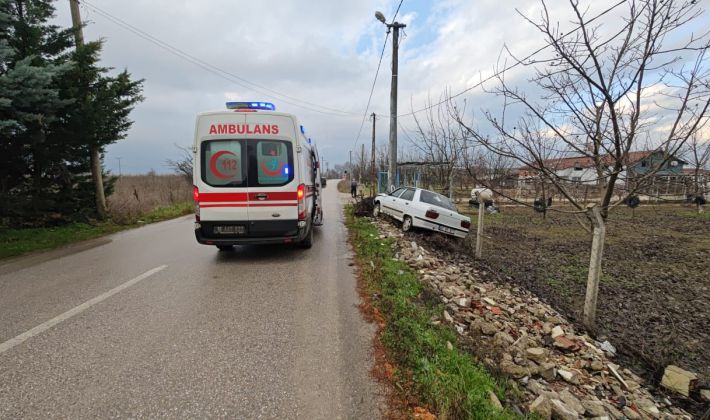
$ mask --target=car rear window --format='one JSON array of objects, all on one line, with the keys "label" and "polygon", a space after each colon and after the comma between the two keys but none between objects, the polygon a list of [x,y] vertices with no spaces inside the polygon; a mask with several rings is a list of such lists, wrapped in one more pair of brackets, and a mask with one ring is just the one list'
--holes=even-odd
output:
[{"label": "car rear window", "polygon": [[294,179],[294,170],[293,147],[289,141],[228,139],[230,140],[215,140],[203,141],[201,149],[201,175],[203,182],[214,187],[269,187],[286,185]]},{"label": "car rear window", "polygon": [[448,198],[440,194],[424,190],[421,190],[420,197],[420,201],[429,204],[448,209],[453,211],[457,211],[456,207],[452,204]]}]

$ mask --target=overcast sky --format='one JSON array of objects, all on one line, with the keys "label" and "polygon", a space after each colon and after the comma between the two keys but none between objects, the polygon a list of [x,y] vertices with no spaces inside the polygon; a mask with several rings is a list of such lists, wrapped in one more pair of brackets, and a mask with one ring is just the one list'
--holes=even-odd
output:
[{"label": "overcast sky", "polygon": [[[356,142],[387,29],[373,15],[379,9],[390,21],[400,0],[237,1],[233,0],[186,1],[180,0],[86,0],[81,8],[86,40],[104,39],[103,64],[120,70],[127,68],[134,78],[145,79],[145,100],[131,114],[135,122],[126,139],[110,146],[104,164],[116,174],[120,156],[123,173],[168,172],[165,160],[180,155],[175,145],[191,145],[196,112],[222,108],[226,100],[264,100],[273,102],[278,110],[297,114],[325,160],[333,164],[347,161],[349,150],[370,144],[371,127],[369,119]],[[423,107],[428,95],[436,100],[446,88],[456,93],[476,83],[482,74],[490,74],[504,44],[521,56],[544,45],[540,35],[515,12],[516,8],[534,17],[539,15],[539,0],[404,0],[396,20],[407,24],[400,46],[399,114]],[[389,115],[389,91],[391,72],[391,45],[389,41],[368,114]],[[550,8],[563,27],[570,27],[567,1],[553,0]],[[65,26],[72,24],[67,0],[56,2],[58,23]],[[377,122],[377,143],[387,143],[389,120],[384,117]],[[477,88],[463,97],[477,109],[487,100]],[[152,43],[101,14],[96,8],[133,26],[136,30],[153,39]],[[590,3],[592,10],[603,10],[615,1],[601,0]],[[413,127],[412,117],[399,118],[405,129]],[[406,138],[400,130],[400,144],[406,144]],[[180,50],[176,56],[165,43]]]}]

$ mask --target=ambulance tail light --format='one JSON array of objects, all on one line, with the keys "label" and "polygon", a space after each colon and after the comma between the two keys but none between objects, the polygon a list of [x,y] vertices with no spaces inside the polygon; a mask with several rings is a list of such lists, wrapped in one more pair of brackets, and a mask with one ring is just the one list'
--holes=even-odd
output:
[{"label": "ambulance tail light", "polygon": [[297,189],[298,209],[298,220],[301,221],[306,220],[306,203],[305,196],[306,188],[305,184],[300,184]]},{"label": "ambulance tail light", "polygon": [[425,213],[425,217],[431,219],[436,219],[439,217],[439,213],[433,210],[429,210]]},{"label": "ambulance tail light", "polygon": [[462,222],[461,220],[461,227],[468,230],[468,228],[469,230],[471,225],[470,221],[463,220]]},{"label": "ambulance tail light", "polygon": [[195,203],[195,209],[194,207],[195,215],[195,220],[196,222],[200,222],[200,211],[199,200],[200,196],[198,187],[197,186],[193,186],[193,199]]}]

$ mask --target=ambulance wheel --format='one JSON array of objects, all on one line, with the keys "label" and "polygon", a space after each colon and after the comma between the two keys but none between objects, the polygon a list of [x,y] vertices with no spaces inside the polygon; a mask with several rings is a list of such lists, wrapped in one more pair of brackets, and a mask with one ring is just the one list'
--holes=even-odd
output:
[{"label": "ambulance wheel", "polygon": [[233,246],[231,245],[217,245],[218,250],[221,251],[229,251],[233,249]]},{"label": "ambulance wheel", "polygon": [[312,224],[306,237],[300,243],[300,247],[305,249],[309,249],[312,247],[313,243],[313,226]]},{"label": "ambulance wheel", "polygon": [[374,218],[378,218],[381,212],[380,203],[375,203],[373,210],[373,216]]},{"label": "ambulance wheel", "polygon": [[409,232],[412,230],[413,224],[412,218],[409,216],[404,216],[402,224],[402,231],[405,232]]}]

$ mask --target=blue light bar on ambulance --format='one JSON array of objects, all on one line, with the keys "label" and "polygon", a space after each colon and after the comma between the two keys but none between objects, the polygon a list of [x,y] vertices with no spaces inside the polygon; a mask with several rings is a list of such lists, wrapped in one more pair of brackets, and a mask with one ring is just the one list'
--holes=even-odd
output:
[{"label": "blue light bar on ambulance", "polygon": [[226,105],[227,109],[234,110],[243,109],[266,110],[275,111],[275,106],[273,103],[265,102],[227,102]]}]

